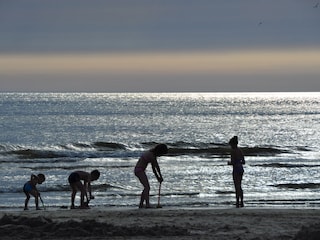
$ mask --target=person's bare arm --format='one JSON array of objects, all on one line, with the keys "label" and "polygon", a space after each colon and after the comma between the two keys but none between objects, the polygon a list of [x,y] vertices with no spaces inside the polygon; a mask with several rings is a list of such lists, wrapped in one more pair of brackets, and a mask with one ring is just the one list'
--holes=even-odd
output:
[{"label": "person's bare arm", "polygon": [[157,179],[160,183],[163,182],[163,179],[159,165],[157,161],[158,160],[154,160],[152,163],[152,168],[155,175]]}]

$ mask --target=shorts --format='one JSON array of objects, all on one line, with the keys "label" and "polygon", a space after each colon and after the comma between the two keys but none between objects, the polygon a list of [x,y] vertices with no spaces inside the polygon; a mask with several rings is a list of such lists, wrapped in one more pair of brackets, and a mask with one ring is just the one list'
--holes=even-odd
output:
[{"label": "shorts", "polygon": [[28,193],[32,191],[33,187],[28,181],[27,184],[26,182],[23,188],[23,191],[26,193]]},{"label": "shorts", "polygon": [[68,180],[70,184],[75,183],[80,181],[80,175],[78,173],[74,172],[73,173],[72,172],[68,178]]},{"label": "shorts", "polygon": [[244,170],[241,164],[236,164],[238,165],[234,165],[233,169],[233,173],[236,174],[242,175],[244,172]]}]

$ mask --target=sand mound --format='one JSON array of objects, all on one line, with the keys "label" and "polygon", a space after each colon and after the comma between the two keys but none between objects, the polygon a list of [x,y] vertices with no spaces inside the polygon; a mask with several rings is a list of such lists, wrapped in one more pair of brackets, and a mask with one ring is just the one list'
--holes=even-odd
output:
[{"label": "sand mound", "polygon": [[319,240],[320,238],[320,223],[316,223],[318,224],[313,224],[307,227],[308,226],[303,226],[299,232],[296,235],[294,239],[295,240]]},{"label": "sand mound", "polygon": [[186,236],[190,234],[187,229],[176,226],[164,226],[166,225],[147,227],[149,226],[136,226],[132,227],[116,226],[112,224],[99,222],[94,220],[78,221],[70,220],[63,222],[55,222],[48,218],[42,217],[33,218],[16,216],[4,215],[0,220],[0,236],[5,236],[9,239],[28,238],[64,238],[68,237],[72,238],[77,237],[88,237],[86,238],[95,237],[118,236]]}]

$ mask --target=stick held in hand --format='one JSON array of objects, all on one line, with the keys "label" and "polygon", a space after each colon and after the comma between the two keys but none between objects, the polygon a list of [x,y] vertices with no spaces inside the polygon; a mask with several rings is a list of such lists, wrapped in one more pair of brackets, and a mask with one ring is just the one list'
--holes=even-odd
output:
[{"label": "stick held in hand", "polygon": [[157,208],[162,208],[162,206],[160,204],[160,197],[161,193],[160,195],[161,191],[161,181],[159,184],[158,197],[158,203]]}]

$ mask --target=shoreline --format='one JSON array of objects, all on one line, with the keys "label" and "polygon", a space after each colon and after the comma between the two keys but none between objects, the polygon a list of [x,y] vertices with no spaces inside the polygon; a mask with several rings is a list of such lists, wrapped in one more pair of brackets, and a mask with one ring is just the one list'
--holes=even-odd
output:
[{"label": "shoreline", "polygon": [[104,239],[108,237],[115,239],[148,239],[152,238],[163,239],[278,239],[312,239],[312,234],[319,237],[320,215],[320,209],[302,208],[297,209],[283,208],[199,208],[186,208],[166,207],[159,209],[141,209],[130,207],[99,208],[84,210],[54,209],[37,211],[32,209],[28,211],[0,211],[0,233],[3,239],[23,239],[27,237],[33,239],[37,238],[58,239]]}]

